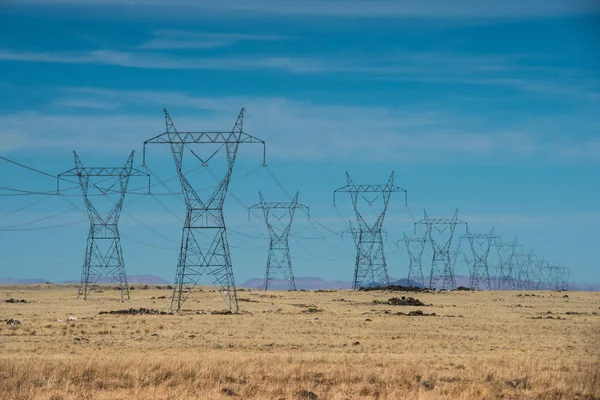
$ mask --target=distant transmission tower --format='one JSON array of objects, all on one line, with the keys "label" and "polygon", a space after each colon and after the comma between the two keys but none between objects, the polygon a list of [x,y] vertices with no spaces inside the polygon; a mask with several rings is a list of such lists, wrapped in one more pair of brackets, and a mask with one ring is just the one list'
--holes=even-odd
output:
[{"label": "distant transmission tower", "polygon": [[407,252],[409,256],[409,263],[408,280],[407,284],[412,286],[412,282],[417,282],[423,287],[425,286],[425,282],[422,267],[422,257],[427,241],[426,237],[408,237],[405,232],[403,240],[406,246]]},{"label": "distant transmission tower", "polygon": [[560,276],[559,283],[559,290],[570,290],[570,288],[571,270],[569,268],[565,267],[560,267],[559,278]]},{"label": "distant transmission tower", "polygon": [[[118,223],[130,177],[139,176],[150,177],[147,173],[132,168],[134,152],[132,151],[124,167],[84,167],[75,150],[74,153],[75,168],[58,175],[57,184],[57,191],[60,192],[60,181],[66,177],[77,177],[79,182],[90,222],[90,228],[87,240],[85,255],[81,278],[81,282],[78,292],[78,298],[82,297],[86,300],[92,285],[97,283],[103,275],[108,277],[110,282],[118,284],[122,301],[130,298],[125,267],[118,228]],[[101,197],[107,197],[111,194],[118,194],[119,197],[106,216],[101,216],[96,207],[92,204],[88,192],[90,181],[92,177],[119,178],[108,187],[101,187],[97,184],[91,183],[100,193]],[[113,189],[118,183],[117,189]]]},{"label": "distant transmission tower", "polygon": [[548,288],[551,290],[569,290],[569,284],[571,273],[570,269],[554,265],[548,266],[549,274],[549,281]]},{"label": "distant transmission tower", "polygon": [[[358,185],[353,183],[350,175],[346,171],[347,185],[334,191],[334,207],[337,193],[342,192],[349,193],[354,207],[358,228],[351,227],[357,250],[353,281],[353,289],[356,290],[363,286],[378,285],[389,286],[389,279],[383,246],[382,227],[390,198],[392,193],[401,191],[405,193],[405,205],[407,201],[407,191],[393,184],[394,174],[393,171],[385,185],[362,184]],[[370,207],[380,196],[383,201],[383,209],[373,224],[368,224],[359,210],[358,205],[359,197],[365,200]],[[367,193],[375,194],[374,198],[365,197]]]},{"label": "distant transmission tower", "polygon": [[495,235],[493,227],[490,233],[482,234],[471,233],[467,226],[467,234],[462,237],[468,240],[473,254],[473,261],[469,286],[471,290],[479,290],[482,282],[487,290],[492,290],[492,285],[489,272],[488,259],[490,249],[493,243],[499,239],[499,236]]},{"label": "distant transmission tower", "polygon": [[532,282],[531,285],[531,289],[538,290],[543,290],[546,286],[547,278],[547,267],[549,263],[545,260],[543,256],[535,256],[532,260],[531,268],[532,272],[531,278]]},{"label": "distant transmission tower", "polygon": [[[255,137],[243,132],[243,124],[244,108],[242,108],[231,131],[221,132],[178,132],[168,112],[164,109],[166,128],[165,132],[144,142],[144,167],[146,144],[170,144],[187,209],[175,282],[170,308],[178,311],[202,276],[207,274],[224,295],[229,311],[236,313],[239,309],[223,211],[223,206],[236,158],[239,145],[250,143],[263,145],[263,165],[265,165],[265,142]],[[187,178],[183,168],[183,156],[186,148],[218,182],[213,194],[203,200]],[[226,172],[220,181],[207,164],[224,148],[226,153]],[[191,147],[199,144],[207,146],[212,144],[209,157],[201,158]]]},{"label": "distant transmission tower", "polygon": [[516,289],[519,290],[527,290],[531,289],[532,283],[532,263],[534,255],[532,251],[529,253],[519,253],[514,256],[516,263],[517,270],[515,279]]},{"label": "distant transmission tower", "polygon": [[452,218],[430,218],[424,209],[424,219],[420,220],[415,223],[415,234],[418,225],[425,225],[428,240],[432,246],[433,253],[432,264],[429,283],[429,288],[434,288],[436,283],[441,280],[442,282],[442,289],[456,289],[456,283],[451,248],[453,237],[457,224],[466,224],[465,222],[458,219],[458,209]]},{"label": "distant transmission tower", "polygon": [[496,247],[498,255],[498,272],[496,280],[496,290],[516,290],[515,275],[515,255],[519,246],[517,238],[516,238],[511,242],[505,242],[500,239],[497,240],[494,245]]},{"label": "distant transmission tower", "polygon": [[260,199],[260,203],[254,205],[249,208],[249,217],[252,209],[260,208],[263,212],[265,220],[269,232],[270,240],[263,290],[267,291],[272,280],[282,274],[288,283],[291,290],[296,290],[295,280],[293,272],[288,240],[295,212],[297,208],[305,209],[309,214],[309,207],[298,203],[299,192],[297,192],[291,202],[265,202],[262,193],[259,192]]}]

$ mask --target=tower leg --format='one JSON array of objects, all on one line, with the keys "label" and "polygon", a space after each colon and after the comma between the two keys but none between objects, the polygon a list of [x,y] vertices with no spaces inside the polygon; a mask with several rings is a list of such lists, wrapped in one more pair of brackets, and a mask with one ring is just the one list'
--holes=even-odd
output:
[{"label": "tower leg", "polygon": [[[181,249],[176,274],[175,285],[171,302],[170,311],[180,311],[182,305],[200,279],[204,274],[208,275],[215,286],[217,286],[224,296],[230,312],[235,312],[239,311],[236,289],[226,235],[226,231],[224,227],[213,228],[185,226],[183,230]],[[207,237],[211,232],[213,236],[210,244],[206,246]],[[189,215],[200,210],[189,210],[187,221],[193,220]]]},{"label": "tower leg", "polygon": [[92,226],[88,237],[85,258],[82,273],[81,284],[78,293],[78,299],[82,296],[86,300],[92,284],[97,284],[104,275],[109,279],[110,283],[117,283],[122,301],[130,299],[129,289],[119,235],[116,226],[111,226],[101,225],[99,226]]}]

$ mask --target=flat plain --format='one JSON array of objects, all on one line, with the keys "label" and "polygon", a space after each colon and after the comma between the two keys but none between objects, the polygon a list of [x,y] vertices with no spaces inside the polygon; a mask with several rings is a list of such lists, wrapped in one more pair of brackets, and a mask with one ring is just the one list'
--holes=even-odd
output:
[{"label": "flat plain", "polygon": [[[221,294],[209,287],[191,294],[179,314],[106,314],[101,312],[143,308],[167,311],[172,291],[165,286],[134,285],[130,301],[120,302],[118,292],[109,286],[99,286],[85,301],[76,299],[77,287],[72,285],[33,285],[25,286],[0,286],[0,398],[9,399],[328,399],[600,399],[600,293],[568,292],[461,291],[422,293],[375,291],[238,291],[240,314],[221,314],[226,307]],[[425,306],[399,305],[390,298],[416,297]],[[10,325],[8,319],[17,319],[20,324]]]}]

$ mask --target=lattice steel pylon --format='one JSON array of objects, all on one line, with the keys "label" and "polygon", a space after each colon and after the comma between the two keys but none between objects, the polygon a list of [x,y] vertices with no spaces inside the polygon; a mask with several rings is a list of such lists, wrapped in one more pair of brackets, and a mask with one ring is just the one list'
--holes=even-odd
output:
[{"label": "lattice steel pylon", "polygon": [[483,281],[484,287],[488,290],[492,290],[492,285],[490,277],[488,262],[488,258],[492,244],[499,239],[499,236],[494,233],[493,227],[489,233],[483,234],[472,233],[467,226],[467,234],[462,237],[468,240],[473,254],[473,261],[469,284],[469,288],[472,290],[479,290],[481,282]]},{"label": "lattice steel pylon", "polygon": [[531,289],[538,290],[542,290],[546,287],[547,277],[547,267],[549,264],[549,262],[545,260],[543,256],[534,256],[532,259],[531,268],[532,272],[531,279]]},{"label": "lattice steel pylon", "polygon": [[[237,312],[239,309],[223,210],[224,203],[238,150],[240,144],[263,144],[263,165],[266,165],[265,160],[266,145],[263,140],[243,132],[244,107],[242,108],[231,131],[217,132],[178,132],[168,112],[164,108],[166,131],[144,142],[144,159],[143,163],[145,167],[145,153],[147,144],[169,144],[171,149],[187,210],[182,235],[181,245],[176,273],[175,284],[169,311],[180,311],[181,307],[201,277],[207,273],[215,286],[219,286],[230,312]],[[206,168],[218,182],[214,192],[203,200],[182,169],[185,148],[199,160],[202,167]],[[207,165],[224,147],[226,155],[226,172],[220,181]],[[215,151],[210,151],[208,157],[202,158],[192,149],[190,145],[214,145]]]},{"label": "lattice steel pylon", "polygon": [[291,290],[296,290],[295,280],[293,272],[289,246],[289,236],[296,209],[305,209],[308,215],[310,209],[306,206],[298,203],[299,192],[292,198],[291,202],[266,202],[259,191],[260,203],[254,205],[249,208],[249,219],[252,209],[261,209],[269,232],[270,241],[267,260],[263,289],[267,291],[271,282],[278,276],[282,275],[288,283]]},{"label": "lattice steel pylon", "polygon": [[[75,167],[58,175],[57,184],[57,192],[60,193],[60,181],[68,177],[77,177],[79,183],[90,222],[90,227],[88,235],[80,285],[78,292],[78,298],[87,299],[91,286],[99,281],[102,276],[107,276],[111,283],[117,283],[122,301],[130,298],[129,289],[119,233],[118,224],[124,201],[130,177],[139,176],[150,177],[147,173],[133,168],[133,162],[134,152],[132,151],[124,167],[84,167],[77,153],[73,151]],[[92,183],[93,187],[97,189],[103,197],[107,197],[111,194],[116,194],[120,196],[110,210],[107,216],[103,217],[93,204],[89,196],[90,177],[119,178],[108,187],[100,187],[98,183]],[[118,190],[112,189],[119,183]]]},{"label": "lattice steel pylon", "polygon": [[515,263],[517,268],[515,280],[515,289],[520,290],[526,290],[531,289],[532,285],[532,264],[534,256],[533,251],[529,253],[519,253],[514,255]]},{"label": "lattice steel pylon", "polygon": [[[389,279],[383,244],[382,228],[389,201],[392,193],[401,191],[405,193],[405,205],[407,201],[407,191],[393,184],[395,172],[392,172],[386,184],[382,185],[364,184],[354,184],[348,172],[346,171],[347,185],[334,191],[334,207],[336,202],[336,194],[340,192],[349,193],[353,204],[358,227],[357,229],[351,225],[350,229],[353,235],[357,253],[355,263],[353,282],[353,291],[365,285],[374,285],[389,286]],[[370,224],[366,222],[358,207],[359,194],[371,206],[380,196],[383,201],[383,210],[378,215],[374,223]],[[378,194],[372,199],[368,199],[363,195],[369,193]]]},{"label": "lattice steel pylon", "polygon": [[405,244],[409,258],[409,264],[407,280],[407,284],[411,286],[411,281],[419,283],[423,287],[425,286],[425,282],[422,267],[422,258],[427,241],[427,237],[415,237],[417,236],[410,237],[403,233],[404,236],[403,241]]},{"label": "lattice steel pylon", "polygon": [[569,283],[571,272],[569,268],[552,265],[548,265],[548,289],[560,291],[569,290]]},{"label": "lattice steel pylon", "polygon": [[520,246],[516,237],[512,242],[505,242],[500,239],[497,240],[494,244],[497,250],[498,258],[498,273],[496,279],[496,290],[516,290],[515,273],[515,255],[519,246]]},{"label": "lattice steel pylon", "polygon": [[433,253],[431,270],[429,282],[429,288],[433,289],[438,281],[442,280],[442,289],[456,289],[456,284],[454,266],[451,255],[451,247],[456,225],[463,224],[466,226],[465,222],[458,219],[458,209],[452,218],[430,218],[424,209],[424,218],[414,224],[415,235],[416,234],[418,225],[424,225],[426,228],[426,232],[428,239],[432,246]]}]

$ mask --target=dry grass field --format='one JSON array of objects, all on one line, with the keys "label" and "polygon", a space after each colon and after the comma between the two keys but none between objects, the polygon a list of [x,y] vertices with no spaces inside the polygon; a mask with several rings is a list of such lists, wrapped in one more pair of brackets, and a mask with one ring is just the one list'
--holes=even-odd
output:
[{"label": "dry grass field", "polygon": [[[35,286],[0,286],[0,391],[2,399],[350,399],[600,399],[600,293],[562,292],[466,292],[408,293],[332,291],[328,292],[281,292],[239,291],[241,313],[236,315],[211,314],[225,308],[220,294],[208,289],[191,295],[179,315],[114,315],[99,312],[142,307],[167,311],[171,292],[165,287],[135,285],[130,302],[120,303],[117,292],[107,286],[93,292],[87,301],[76,300],[76,286],[39,285]],[[419,307],[387,304],[389,297],[413,296],[428,305]],[[396,315],[417,310],[436,316]],[[23,299],[29,303],[6,303],[8,298]],[[18,325],[6,324],[11,317],[20,320]]]}]

